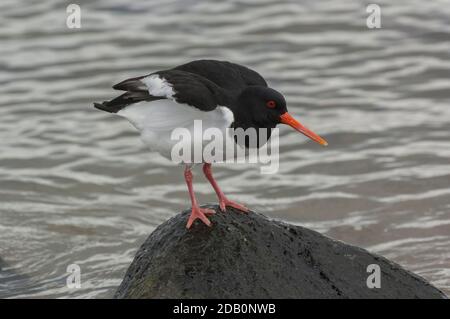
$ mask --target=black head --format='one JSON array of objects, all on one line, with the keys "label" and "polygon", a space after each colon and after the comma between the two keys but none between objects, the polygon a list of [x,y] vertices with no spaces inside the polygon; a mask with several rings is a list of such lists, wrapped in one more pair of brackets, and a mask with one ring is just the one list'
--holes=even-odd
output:
[{"label": "black head", "polygon": [[237,124],[244,128],[252,127],[259,128],[273,128],[280,123],[280,116],[287,112],[286,103],[285,99],[282,94],[275,90],[267,87],[259,86],[249,86],[241,92],[237,100],[237,107],[235,113],[235,120]]},{"label": "black head", "polygon": [[237,99],[235,107],[233,110],[235,121],[234,126],[245,129],[250,128],[257,128],[255,129],[266,128],[271,129],[280,123],[288,125],[315,141],[323,145],[327,145],[327,142],[294,119],[287,111],[286,101],[283,95],[277,91],[271,88],[263,86],[249,86],[243,90]]}]

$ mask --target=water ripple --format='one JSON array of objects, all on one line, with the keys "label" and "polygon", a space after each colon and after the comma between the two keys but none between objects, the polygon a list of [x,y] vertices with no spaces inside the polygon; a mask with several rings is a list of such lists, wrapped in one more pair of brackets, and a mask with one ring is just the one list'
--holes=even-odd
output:
[{"label": "water ripple", "polygon": [[[0,157],[0,297],[30,297],[87,298],[112,296],[139,245],[156,226],[189,204],[181,171],[158,156],[147,152],[129,123],[92,109],[92,102],[110,98],[111,85],[124,79],[199,58],[227,59],[254,67],[287,97],[291,112],[329,141],[329,148],[321,148],[285,128],[281,129],[280,171],[278,175],[260,175],[258,165],[218,165],[216,175],[229,196],[271,216],[316,229],[331,236],[384,255],[425,277],[444,290],[450,293],[450,160],[450,107],[449,55],[450,49],[449,7],[447,1],[377,1],[382,8],[382,30],[370,30],[365,27],[365,5],[359,1],[299,1],[250,0],[205,2],[194,0],[147,1],[97,0],[82,3],[82,29],[70,30],[65,27],[65,1],[19,1],[3,0],[0,4],[0,133],[2,137]],[[83,288],[72,290],[66,287],[66,267],[73,262],[81,266]],[[216,202],[213,192],[204,179],[199,177],[195,184],[201,202]]]}]

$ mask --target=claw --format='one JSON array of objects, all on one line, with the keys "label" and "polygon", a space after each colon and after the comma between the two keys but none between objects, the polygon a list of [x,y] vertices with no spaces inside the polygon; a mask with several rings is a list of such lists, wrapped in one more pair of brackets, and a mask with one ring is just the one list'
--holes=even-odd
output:
[{"label": "claw", "polygon": [[215,212],[214,210],[206,208],[194,207],[193,207],[186,226],[187,229],[191,229],[190,228],[196,219],[200,219],[202,222],[208,226],[211,226],[211,222],[209,220],[206,216],[209,215],[207,216],[214,214]]},{"label": "claw", "polygon": [[239,210],[244,213],[248,213],[249,211],[250,210],[246,207],[240,204],[233,201],[229,200],[225,197],[220,199],[219,206],[222,212],[226,212],[226,206],[231,207],[236,209]]}]

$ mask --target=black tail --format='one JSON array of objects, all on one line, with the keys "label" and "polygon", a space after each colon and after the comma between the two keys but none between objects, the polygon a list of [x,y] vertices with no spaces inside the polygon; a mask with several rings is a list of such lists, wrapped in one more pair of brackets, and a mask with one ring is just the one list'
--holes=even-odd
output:
[{"label": "black tail", "polygon": [[127,97],[128,93],[129,92],[127,92],[114,99],[110,101],[105,101],[101,103],[94,103],[94,107],[101,110],[111,113],[116,113],[128,105],[133,103],[134,102]]},{"label": "black tail", "polygon": [[108,108],[107,103],[107,101],[104,102],[100,103],[98,103],[94,102],[94,107],[100,110],[112,113],[115,113],[119,110],[114,110],[110,108]]},{"label": "black tail", "polygon": [[124,108],[129,105],[132,104],[143,101],[152,101],[162,99],[161,97],[156,97],[149,95],[149,93],[145,91],[141,91],[137,92],[127,92],[121,95],[110,101],[105,101],[101,103],[94,103],[94,107],[103,111],[111,113],[116,113]]}]

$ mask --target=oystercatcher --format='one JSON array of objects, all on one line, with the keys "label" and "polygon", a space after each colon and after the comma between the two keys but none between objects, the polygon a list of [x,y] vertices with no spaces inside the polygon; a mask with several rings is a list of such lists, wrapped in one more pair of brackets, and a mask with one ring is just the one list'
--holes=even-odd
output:
[{"label": "oystercatcher", "polygon": [[[281,123],[286,124],[320,144],[327,145],[326,141],[295,120],[287,111],[286,103],[282,94],[269,87],[263,77],[256,72],[244,66],[229,62],[212,60],[197,60],[169,69],[125,80],[112,87],[117,90],[126,91],[122,95],[102,103],[94,103],[95,107],[106,112],[115,113],[127,119],[140,131],[143,142],[155,151],[170,159],[174,142],[171,138],[171,131],[180,127],[192,130],[194,120],[202,120],[204,128],[213,127],[223,130],[228,128],[257,129],[261,128],[269,130],[269,136],[272,128]],[[189,161],[185,163],[184,175],[193,208],[186,227],[190,228],[195,220],[199,219],[208,226],[212,225],[207,216],[214,213],[212,209],[200,208],[194,193],[192,168],[195,164]],[[213,177],[210,162],[203,161],[203,172],[218,196],[220,209],[225,212],[227,205],[243,212],[249,212],[246,207],[228,199],[221,190]]]}]

